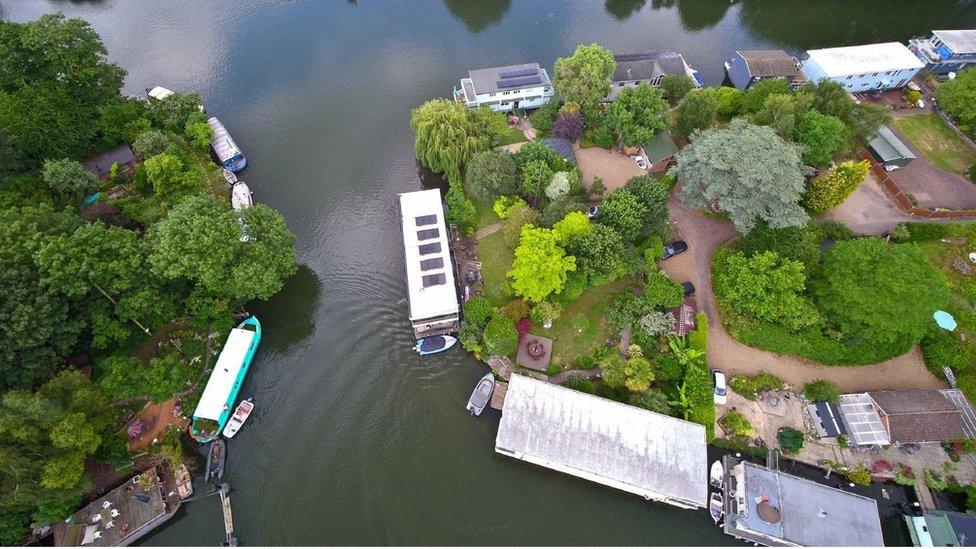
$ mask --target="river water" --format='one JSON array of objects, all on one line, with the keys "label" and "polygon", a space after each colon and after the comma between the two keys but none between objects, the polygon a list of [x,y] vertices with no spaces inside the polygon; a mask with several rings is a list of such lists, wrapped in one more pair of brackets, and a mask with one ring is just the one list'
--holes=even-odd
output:
[{"label": "river water", "polygon": [[[500,415],[493,411],[473,420],[462,408],[471,389],[486,368],[459,351],[420,360],[411,349],[395,194],[421,188],[409,124],[409,110],[431,97],[446,96],[467,69],[536,61],[546,67],[581,43],[598,42],[617,50],[675,49],[714,86],[723,80],[722,64],[737,49],[776,47],[796,53],[807,48],[907,39],[935,28],[976,28],[976,5],[973,1],[837,0],[620,0],[596,1],[488,0],[364,1],[312,0],[159,1],[151,0],[0,0],[0,17],[23,22],[57,9],[87,19],[104,38],[112,59],[128,71],[125,93],[138,93],[154,85],[201,92],[209,111],[219,116],[249,156],[245,178],[258,200],[280,210],[297,238],[297,255],[304,267],[275,300],[254,306],[267,332],[242,394],[254,397],[258,407],[244,431],[230,443],[226,478],[232,486],[236,532],[243,544],[562,544],[721,545],[732,541],[717,531],[706,513],[677,510],[494,454],[492,446]],[[143,542],[150,545],[216,545],[224,539],[217,499],[207,499],[186,505],[178,517]]]}]

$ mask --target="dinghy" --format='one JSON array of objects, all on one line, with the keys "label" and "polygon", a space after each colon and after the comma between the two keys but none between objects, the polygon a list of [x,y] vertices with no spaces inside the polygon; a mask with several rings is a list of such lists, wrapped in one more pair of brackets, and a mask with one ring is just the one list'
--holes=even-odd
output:
[{"label": "dinghy", "polygon": [[221,439],[217,438],[210,445],[208,452],[205,476],[205,481],[214,483],[222,479],[226,457],[226,449],[225,442]]},{"label": "dinghy", "polygon": [[721,460],[717,460],[711,465],[709,477],[709,482],[712,487],[721,490],[723,482],[724,470]]},{"label": "dinghy", "polygon": [[181,463],[177,469],[176,474],[177,490],[177,494],[182,501],[193,495],[192,480],[186,465]]},{"label": "dinghy", "polygon": [[418,339],[415,349],[420,355],[429,355],[444,351],[449,349],[457,343],[457,339],[451,336],[433,336],[425,338]]},{"label": "dinghy", "polygon": [[474,416],[480,416],[480,415],[489,402],[495,386],[495,380],[492,373],[490,372],[483,376],[479,381],[471,395],[465,408]]},{"label": "dinghy", "polygon": [[240,211],[253,205],[253,200],[251,191],[244,181],[238,179],[237,182],[233,184],[231,191],[231,200],[234,211]]},{"label": "dinghy", "polygon": [[232,416],[223,430],[223,436],[229,439],[234,437],[252,412],[254,407],[252,400],[250,398],[240,402]]},{"label": "dinghy", "polygon": [[238,181],[237,177],[234,173],[227,169],[223,169],[222,171],[225,179],[232,188]]},{"label": "dinghy", "polygon": [[724,505],[722,495],[720,492],[712,492],[709,502],[709,511],[713,521],[717,524],[720,522],[724,513]]}]

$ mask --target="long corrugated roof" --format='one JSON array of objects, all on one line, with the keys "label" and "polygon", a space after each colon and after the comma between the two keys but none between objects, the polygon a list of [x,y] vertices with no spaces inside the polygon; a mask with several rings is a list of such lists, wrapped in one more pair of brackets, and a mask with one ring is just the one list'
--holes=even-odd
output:
[{"label": "long corrugated roof", "polygon": [[686,506],[705,506],[707,501],[707,461],[704,426],[692,423],[516,374],[510,380],[495,445],[498,452],[655,500],[663,500]]},{"label": "long corrugated roof", "polygon": [[921,68],[925,65],[903,44],[896,42],[810,50],[808,52],[809,58],[815,62],[823,71],[827,77],[843,76],[900,70]]}]

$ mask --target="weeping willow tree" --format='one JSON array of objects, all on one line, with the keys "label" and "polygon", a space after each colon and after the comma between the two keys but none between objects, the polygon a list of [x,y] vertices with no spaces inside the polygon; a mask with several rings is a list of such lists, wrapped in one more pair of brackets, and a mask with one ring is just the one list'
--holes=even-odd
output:
[{"label": "weeping willow tree", "polygon": [[427,102],[412,111],[411,125],[416,134],[415,149],[418,158],[424,166],[436,172],[442,173],[451,182],[461,182],[461,168],[475,155],[490,148],[494,130],[491,118],[480,112],[470,110],[462,104],[445,99],[435,99]]}]

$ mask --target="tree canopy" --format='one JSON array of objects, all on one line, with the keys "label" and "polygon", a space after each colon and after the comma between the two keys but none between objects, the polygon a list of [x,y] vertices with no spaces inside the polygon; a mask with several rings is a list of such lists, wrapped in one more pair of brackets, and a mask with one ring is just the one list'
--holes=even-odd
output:
[{"label": "tree canopy", "polygon": [[750,256],[737,251],[728,257],[725,267],[715,278],[715,291],[717,296],[734,308],[762,320],[785,325],[794,331],[814,325],[820,321],[817,309],[804,295],[806,279],[802,263],[780,257],[774,252],[767,251]]},{"label": "tree canopy", "polygon": [[411,126],[416,134],[415,145],[416,154],[422,165],[436,172],[442,173],[450,181],[461,181],[461,168],[478,153],[489,149],[492,143],[491,129],[485,126],[480,118],[461,103],[444,99],[435,99],[427,102],[412,111]]},{"label": "tree canopy", "polygon": [[646,84],[641,84],[636,87],[628,87],[621,91],[607,110],[607,114],[604,122],[608,128],[615,132],[620,140],[627,146],[639,146],[648,144],[654,136],[667,128],[667,118],[668,106],[663,97],[660,89]]},{"label": "tree canopy", "polygon": [[693,79],[685,75],[666,75],[661,81],[660,86],[664,98],[672,105],[676,105],[692,90],[696,88],[696,84]]},{"label": "tree canopy", "polygon": [[576,270],[575,258],[567,255],[557,242],[556,234],[550,230],[528,226],[522,228],[520,242],[514,253],[515,257],[512,268],[507,274],[512,280],[512,287],[515,293],[533,302],[540,302],[553,293],[559,293],[565,284],[568,272]]},{"label": "tree canopy", "polygon": [[820,114],[815,109],[804,113],[798,117],[793,131],[795,139],[804,147],[803,160],[808,164],[816,166],[824,166],[841,150],[847,140],[847,128],[841,119],[833,116]]},{"label": "tree canopy", "polygon": [[970,68],[957,73],[956,78],[940,84],[936,96],[938,103],[959,125],[962,130],[972,135],[976,133],[976,69]]},{"label": "tree canopy", "polygon": [[647,208],[641,200],[632,192],[626,188],[621,188],[613,191],[606,197],[601,207],[598,217],[599,222],[613,228],[625,241],[634,241],[642,234]]},{"label": "tree canopy", "polygon": [[714,89],[710,88],[692,90],[686,95],[679,108],[674,130],[679,136],[688,137],[696,130],[709,128],[718,114],[718,97]]},{"label": "tree canopy", "polygon": [[612,52],[596,43],[588,45],[579,45],[571,57],[556,59],[554,67],[554,85],[557,92],[562,96],[565,101],[578,103],[586,111],[594,107],[609,93],[611,85],[610,80],[616,68],[616,64]]},{"label": "tree canopy", "polygon": [[82,164],[76,161],[68,159],[46,160],[42,168],[42,177],[46,185],[53,191],[60,194],[79,196],[96,191],[99,186],[99,181],[96,176],[84,168]]},{"label": "tree canopy", "polygon": [[516,193],[521,179],[518,168],[511,154],[494,151],[485,151],[475,155],[468,164],[466,169],[465,188],[470,196],[477,201],[486,204],[490,204],[499,196]]},{"label": "tree canopy", "polygon": [[799,203],[804,189],[804,176],[806,172],[797,147],[782,140],[771,128],[754,125],[737,118],[727,128],[711,129],[694,133],[690,145],[678,153],[674,172],[683,184],[682,197],[691,207],[727,213],[738,232],[747,233],[754,228],[757,218],[764,219],[774,228],[804,225],[808,218]]},{"label": "tree canopy", "polygon": [[819,175],[811,180],[803,196],[803,204],[811,214],[821,214],[844,202],[847,198],[865,179],[869,171],[869,164],[866,160],[858,161],[849,160],[833,166],[827,171]]},{"label": "tree canopy", "polygon": [[[579,272],[586,277],[590,285],[599,285],[609,283],[626,273],[625,257],[626,249],[623,241],[618,233],[609,226],[597,223],[591,225],[584,231],[578,231],[568,237],[567,250],[571,252],[576,259],[576,264]],[[558,233],[561,242],[563,238],[562,233]],[[568,227],[559,227],[562,231]]]}]

